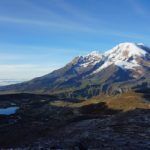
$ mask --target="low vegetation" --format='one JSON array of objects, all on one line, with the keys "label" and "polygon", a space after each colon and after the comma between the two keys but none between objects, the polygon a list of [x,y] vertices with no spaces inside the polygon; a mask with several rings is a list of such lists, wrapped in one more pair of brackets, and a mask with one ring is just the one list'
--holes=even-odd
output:
[{"label": "low vegetation", "polygon": [[150,109],[150,105],[148,101],[144,100],[143,95],[143,94],[131,92],[126,93],[112,96],[105,95],[97,96],[87,100],[83,100],[79,102],[73,102],[59,101],[55,101],[48,103],[52,106],[63,107],[75,108],[79,108],[85,106],[94,104],[105,103],[108,108],[116,110],[126,111],[133,110],[137,108]]}]

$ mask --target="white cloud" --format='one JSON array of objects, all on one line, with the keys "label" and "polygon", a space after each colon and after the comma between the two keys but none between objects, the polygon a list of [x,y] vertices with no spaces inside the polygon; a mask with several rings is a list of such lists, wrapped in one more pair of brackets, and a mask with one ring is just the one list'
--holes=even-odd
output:
[{"label": "white cloud", "polygon": [[[61,24],[59,20],[58,22],[56,21],[51,21],[39,20],[31,19],[33,20],[29,19],[21,18],[6,16],[0,16],[0,22],[2,23],[7,22],[19,24],[30,25],[35,26],[33,27],[38,26],[47,27],[47,30],[54,30],[49,27],[54,27],[56,29],[65,29],[78,31],[87,32],[95,32],[96,34],[97,30],[96,30],[91,27],[85,26],[86,25],[81,25],[77,23],[73,22],[61,22]],[[99,30],[99,32],[100,32],[104,30]]]},{"label": "white cloud", "polygon": [[13,17],[0,16],[0,21],[1,23],[8,22],[13,23],[26,25],[37,26],[47,27],[47,31],[56,29],[58,32],[58,29],[63,31],[64,33],[64,29],[66,29],[65,32],[67,32],[67,30],[72,31],[85,32],[93,34],[108,35],[116,36],[121,37],[128,38],[141,39],[147,39],[147,37],[142,35],[133,33],[125,32],[126,31],[122,32],[121,33],[118,29],[117,31],[115,30],[108,29],[107,27],[101,27],[97,28],[85,25],[72,22],[62,22],[62,23],[55,21],[51,21],[37,20],[25,19]]},{"label": "white cloud", "polygon": [[0,65],[0,81],[8,79],[11,80],[9,79],[16,80],[27,80],[37,77],[44,75],[51,72],[52,71],[59,68],[58,66],[54,65],[48,66],[42,65],[26,64],[20,64],[22,65],[15,64],[9,65],[5,64],[7,65]]}]

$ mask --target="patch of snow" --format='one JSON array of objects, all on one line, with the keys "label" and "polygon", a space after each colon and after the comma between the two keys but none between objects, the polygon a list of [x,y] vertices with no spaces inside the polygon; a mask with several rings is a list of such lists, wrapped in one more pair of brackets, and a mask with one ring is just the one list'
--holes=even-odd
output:
[{"label": "patch of snow", "polygon": [[106,61],[106,62],[102,64],[99,68],[92,73],[93,74],[94,74],[101,71],[102,70],[113,64],[113,62]]},{"label": "patch of snow", "polygon": [[98,60],[99,61],[95,61],[84,63],[80,64],[81,67],[88,67],[90,65],[94,66],[96,64],[100,61]]},{"label": "patch of snow", "polygon": [[144,46],[144,44],[142,43],[137,43],[138,46]]},{"label": "patch of snow", "polygon": [[124,69],[136,69],[134,68],[141,66],[139,64],[127,62],[125,61],[116,61],[115,64],[116,65],[121,68]]},{"label": "patch of snow", "polygon": [[91,53],[85,56],[85,57],[89,57],[93,56],[94,57],[101,58],[103,56],[97,51],[92,51]]},{"label": "patch of snow", "polygon": [[94,66],[96,64],[101,61],[101,60],[103,57],[98,51],[95,51],[91,52],[91,53],[87,55],[82,57],[79,64],[80,67],[88,67],[90,65]]}]

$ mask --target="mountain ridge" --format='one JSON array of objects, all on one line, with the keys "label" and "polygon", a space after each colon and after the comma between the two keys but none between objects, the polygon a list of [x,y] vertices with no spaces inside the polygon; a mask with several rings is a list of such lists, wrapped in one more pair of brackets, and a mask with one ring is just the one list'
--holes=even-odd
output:
[{"label": "mountain ridge", "polygon": [[108,51],[101,55],[99,52],[94,51],[87,55],[75,57],[73,60],[63,67],[48,74],[41,77],[36,78],[30,81],[14,85],[5,86],[0,88],[0,94],[7,93],[17,93],[15,92],[24,93],[57,94],[61,96],[72,97],[91,97],[102,93],[111,94],[115,94],[124,92],[130,90],[135,90],[141,88],[150,88],[150,48],[149,48],[143,44],[129,43],[121,43]]}]

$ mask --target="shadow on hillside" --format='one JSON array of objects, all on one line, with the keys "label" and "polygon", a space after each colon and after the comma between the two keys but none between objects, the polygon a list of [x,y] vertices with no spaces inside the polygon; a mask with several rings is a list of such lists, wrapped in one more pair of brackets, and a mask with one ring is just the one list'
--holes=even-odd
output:
[{"label": "shadow on hillside", "polygon": [[143,98],[147,100],[148,101],[150,101],[150,88],[145,88],[147,89],[140,89],[135,91],[138,93],[142,93],[143,94]]},{"label": "shadow on hillside", "polygon": [[105,104],[107,103],[101,102],[96,104],[91,104],[80,107],[80,113],[83,114],[99,115],[111,115],[116,114],[121,112],[121,110],[115,110],[108,108],[109,107]]}]

